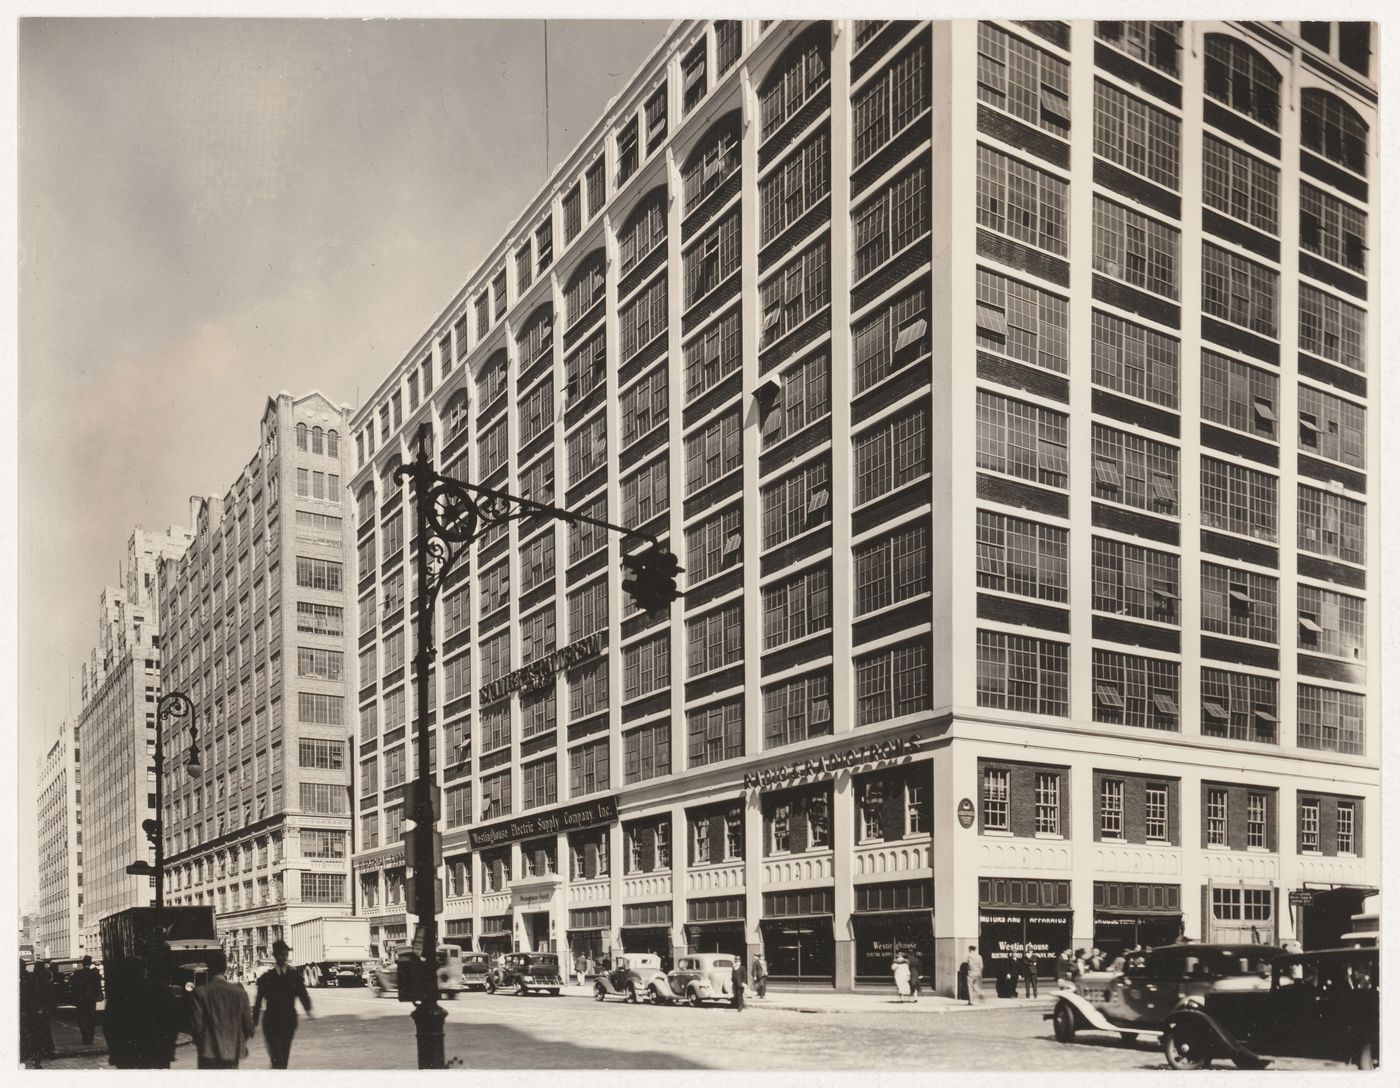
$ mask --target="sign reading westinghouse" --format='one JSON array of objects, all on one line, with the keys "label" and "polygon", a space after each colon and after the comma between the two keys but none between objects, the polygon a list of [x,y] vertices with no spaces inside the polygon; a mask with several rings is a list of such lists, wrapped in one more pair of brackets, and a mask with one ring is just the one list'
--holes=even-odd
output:
[{"label": "sign reading westinghouse", "polygon": [[744,783],[746,789],[764,788],[776,785],[786,785],[802,779],[835,773],[839,770],[901,757],[913,753],[918,747],[921,738],[915,734],[906,738],[892,739],[879,744],[873,743],[777,766],[758,772],[746,773]]},{"label": "sign reading westinghouse", "polygon": [[469,847],[473,850],[487,848],[541,835],[569,831],[614,821],[617,817],[617,797],[605,797],[591,801],[549,811],[531,814],[472,829],[468,831]]},{"label": "sign reading westinghouse", "polygon": [[561,671],[597,655],[600,651],[599,633],[595,632],[522,667],[481,686],[478,693],[480,702],[485,704],[517,691],[530,692],[538,689],[553,681],[554,676]]}]

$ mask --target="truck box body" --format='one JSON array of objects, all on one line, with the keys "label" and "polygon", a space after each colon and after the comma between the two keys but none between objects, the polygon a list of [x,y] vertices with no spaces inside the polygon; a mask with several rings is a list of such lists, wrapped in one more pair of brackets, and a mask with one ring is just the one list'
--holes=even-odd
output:
[{"label": "truck box body", "polygon": [[217,940],[214,910],[212,906],[188,906],[146,907],[133,907],[102,918],[99,924],[104,964],[131,958],[149,958],[153,955],[163,956],[168,940]]},{"label": "truck box body", "polygon": [[361,963],[370,959],[369,920],[362,917],[340,916],[326,916],[295,923],[290,927],[289,942],[292,948],[292,962],[297,965],[348,963]]}]

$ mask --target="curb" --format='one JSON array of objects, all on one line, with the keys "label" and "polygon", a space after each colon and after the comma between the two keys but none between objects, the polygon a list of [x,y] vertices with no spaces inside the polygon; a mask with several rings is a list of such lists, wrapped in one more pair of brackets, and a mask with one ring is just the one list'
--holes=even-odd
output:
[{"label": "curb", "polygon": [[[1052,1006],[1033,999],[1019,1002],[1003,1001],[971,1005],[964,1002],[930,1003],[918,1012],[924,1014],[950,1014],[966,1012],[990,1011],[1000,1009],[1044,1009]],[[745,1009],[760,1009],[768,1011],[790,1011],[805,1014],[832,1015],[885,1012],[883,1008],[843,1007],[816,1007],[793,1004],[770,1004],[763,999],[746,1000]]]}]

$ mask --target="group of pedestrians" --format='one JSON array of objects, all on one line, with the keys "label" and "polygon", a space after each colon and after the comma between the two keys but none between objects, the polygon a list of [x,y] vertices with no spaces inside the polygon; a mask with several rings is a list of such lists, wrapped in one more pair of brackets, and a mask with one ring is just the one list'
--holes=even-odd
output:
[{"label": "group of pedestrians", "polygon": [[923,972],[922,962],[916,950],[911,949],[907,952],[897,951],[894,955],[891,966],[892,978],[901,1003],[912,997],[913,1002],[917,1002],[922,989],[921,981]]},{"label": "group of pedestrians", "polygon": [[311,1017],[311,1002],[301,974],[288,966],[289,945],[279,939],[272,944],[275,966],[262,974],[256,982],[255,1000],[251,1005],[245,987],[226,978],[227,963],[223,953],[216,953],[209,964],[210,980],[191,994],[191,1032],[197,1051],[198,1067],[202,1069],[238,1068],[240,1061],[248,1055],[247,1041],[253,1037],[261,1019],[272,1069],[288,1069],[292,1044],[298,1025],[297,1003],[301,1004],[307,1016]]}]

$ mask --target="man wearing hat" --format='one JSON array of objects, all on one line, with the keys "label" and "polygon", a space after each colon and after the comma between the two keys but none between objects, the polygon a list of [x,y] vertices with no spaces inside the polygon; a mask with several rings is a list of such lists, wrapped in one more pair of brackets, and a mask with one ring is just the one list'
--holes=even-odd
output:
[{"label": "man wearing hat", "polygon": [[95,1007],[103,993],[101,976],[94,966],[91,955],[85,955],[82,959],[82,966],[73,973],[71,980],[71,991],[73,995],[77,1019],[83,1043],[88,1046],[93,1042],[95,1027]]},{"label": "man wearing hat", "polygon": [[296,1001],[300,1001],[309,1017],[311,1013],[311,1002],[300,974],[289,967],[287,961],[290,948],[281,938],[274,941],[272,948],[275,965],[258,979],[253,1021],[255,1028],[260,1018],[265,1001],[267,1006],[264,1034],[271,1061],[271,1068],[288,1069],[290,1049],[298,1024],[298,1016],[295,1006]]}]

